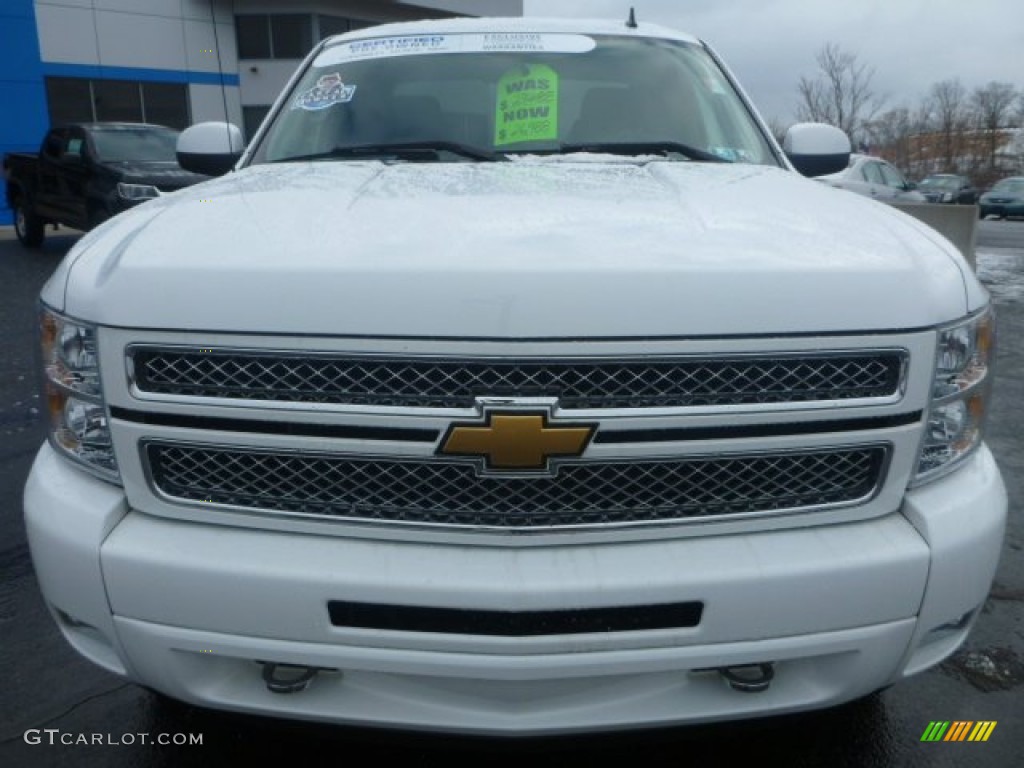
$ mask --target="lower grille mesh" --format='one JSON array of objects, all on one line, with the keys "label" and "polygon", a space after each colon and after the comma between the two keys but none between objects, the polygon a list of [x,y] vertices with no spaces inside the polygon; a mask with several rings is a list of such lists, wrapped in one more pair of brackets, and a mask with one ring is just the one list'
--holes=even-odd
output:
[{"label": "lower grille mesh", "polygon": [[760,513],[851,503],[869,497],[882,481],[887,448],[877,446],[738,456],[562,464],[556,476],[535,478],[479,476],[471,463],[316,455],[149,442],[144,449],[154,484],[163,495],[186,502],[202,502],[265,511],[376,521],[513,529],[535,529],[676,520],[697,517]]}]

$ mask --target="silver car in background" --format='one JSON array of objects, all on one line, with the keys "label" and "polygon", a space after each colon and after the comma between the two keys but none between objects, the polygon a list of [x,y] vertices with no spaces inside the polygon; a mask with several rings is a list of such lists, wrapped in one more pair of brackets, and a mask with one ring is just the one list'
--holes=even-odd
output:
[{"label": "silver car in background", "polygon": [[818,180],[835,187],[849,190],[885,202],[926,202],[926,198],[891,164],[879,158],[861,154],[852,154],[848,167],[844,170],[834,174],[818,177]]}]

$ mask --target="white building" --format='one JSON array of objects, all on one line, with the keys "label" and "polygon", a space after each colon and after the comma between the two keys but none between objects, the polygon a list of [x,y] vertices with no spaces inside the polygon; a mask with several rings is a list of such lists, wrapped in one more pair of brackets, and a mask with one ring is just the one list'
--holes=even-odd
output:
[{"label": "white building", "polygon": [[[181,128],[198,121],[229,119],[250,135],[289,76],[314,43],[331,34],[390,21],[469,15],[521,16],[524,0],[230,0],[0,0],[0,152],[35,151],[51,123],[103,120],[147,121]],[[11,210],[0,207],[0,224],[11,223]]]}]

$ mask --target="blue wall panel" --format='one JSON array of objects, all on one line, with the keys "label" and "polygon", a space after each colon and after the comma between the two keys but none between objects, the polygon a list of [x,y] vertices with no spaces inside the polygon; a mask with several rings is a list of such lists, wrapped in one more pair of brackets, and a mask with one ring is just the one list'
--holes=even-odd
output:
[{"label": "blue wall panel", "polygon": [[48,114],[45,92],[39,83],[0,80],[0,114],[4,115],[0,121],[0,147],[5,148],[1,151],[36,151],[48,126]]},{"label": "blue wall panel", "polygon": [[[48,124],[48,114],[33,0],[0,0],[0,154],[12,151],[33,151],[37,149]],[[0,201],[0,225],[9,225],[13,220],[4,196]]]}]

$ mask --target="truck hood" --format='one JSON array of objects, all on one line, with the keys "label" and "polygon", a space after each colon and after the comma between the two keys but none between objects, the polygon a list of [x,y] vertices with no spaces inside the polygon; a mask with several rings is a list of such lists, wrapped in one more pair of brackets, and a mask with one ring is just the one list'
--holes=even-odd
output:
[{"label": "truck hood", "polygon": [[67,313],[99,324],[142,328],[263,333],[481,338],[678,337],[918,329],[962,316],[984,293],[953,246],[930,229],[885,206],[778,169],[757,166],[679,162],[580,154],[560,157],[530,157],[506,163],[435,163],[325,162],[257,166],[161,198],[117,217],[82,240],[53,278],[74,273],[65,286],[49,285],[49,299],[65,294]]}]

